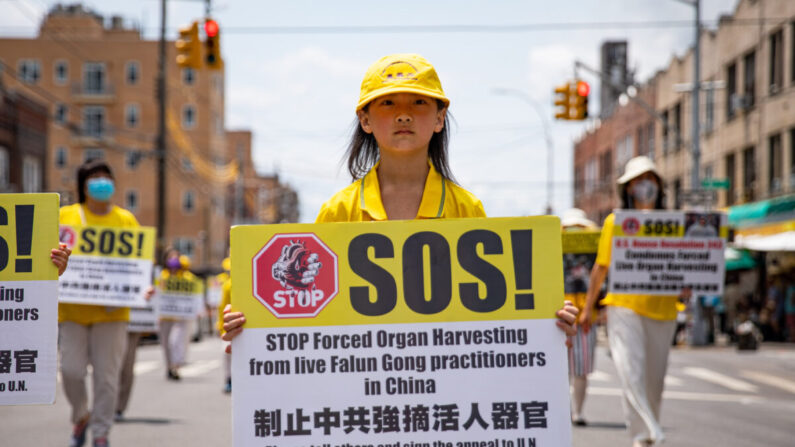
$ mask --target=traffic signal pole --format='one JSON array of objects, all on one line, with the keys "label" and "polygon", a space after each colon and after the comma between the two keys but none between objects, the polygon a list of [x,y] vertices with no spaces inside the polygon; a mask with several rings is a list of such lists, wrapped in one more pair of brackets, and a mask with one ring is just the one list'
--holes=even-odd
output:
[{"label": "traffic signal pole", "polygon": [[699,175],[700,177],[700,117],[699,113],[700,91],[700,0],[693,0],[693,5],[695,9],[695,40],[693,52],[694,76],[693,80],[692,105],[692,155],[691,189],[701,189]]},{"label": "traffic signal pole", "polygon": [[157,176],[157,219],[158,257],[166,245],[165,227],[166,223],[166,104],[166,0],[161,0],[161,23],[159,47],[158,73],[157,84],[158,118],[158,130],[156,142]]}]

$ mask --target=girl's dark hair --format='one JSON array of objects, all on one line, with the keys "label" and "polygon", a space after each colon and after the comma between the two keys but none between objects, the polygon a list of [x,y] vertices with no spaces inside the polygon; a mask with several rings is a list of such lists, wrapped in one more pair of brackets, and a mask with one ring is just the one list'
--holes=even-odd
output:
[{"label": "girl's dark hair", "polygon": [[113,180],[114,176],[110,167],[107,162],[99,159],[94,159],[87,161],[80,166],[77,171],[77,183],[78,203],[85,203],[86,198],[85,193],[85,185],[87,178],[91,175],[99,172],[103,172],[109,175]]},{"label": "girl's dark hair", "polygon": [[[629,181],[624,184],[618,186],[618,192],[621,202],[621,209],[635,209],[634,200],[631,194],[628,190]],[[658,175],[653,173],[653,174],[657,180],[658,186],[658,193],[654,209],[657,210],[665,210],[665,186],[663,181]]]},{"label": "girl's dark hair", "polygon": [[[365,132],[356,118],[352,136],[346,152],[348,170],[354,181],[363,177],[380,158],[378,146],[374,136]],[[434,133],[429,143],[428,155],[434,167],[443,178],[455,182],[448,163],[449,125],[449,111],[445,116],[443,129],[439,132]],[[437,106],[440,111],[445,108],[445,103],[437,99]],[[369,104],[362,109],[367,110]]]}]

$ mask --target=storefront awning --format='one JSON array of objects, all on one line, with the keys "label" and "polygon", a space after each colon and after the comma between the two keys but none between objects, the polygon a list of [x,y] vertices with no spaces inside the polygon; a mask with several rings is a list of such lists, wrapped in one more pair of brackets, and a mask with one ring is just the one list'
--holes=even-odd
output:
[{"label": "storefront awning", "polygon": [[746,250],[731,248],[733,247],[727,247],[724,253],[726,265],[725,267],[727,271],[746,269],[750,269],[755,267],[757,263],[753,256]]},{"label": "storefront awning", "polygon": [[728,214],[729,225],[739,228],[762,225],[770,223],[791,220],[795,211],[795,195],[788,195],[786,196],[740,205],[729,207]]},{"label": "storefront awning", "polygon": [[795,251],[795,231],[786,231],[784,232],[769,234],[755,234],[743,235],[739,234],[735,236],[734,247],[757,251],[787,251],[785,252]]}]

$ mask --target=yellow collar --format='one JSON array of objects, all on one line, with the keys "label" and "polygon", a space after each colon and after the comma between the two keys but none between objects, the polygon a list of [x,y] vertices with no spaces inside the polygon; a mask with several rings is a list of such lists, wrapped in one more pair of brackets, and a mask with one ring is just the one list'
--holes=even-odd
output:
[{"label": "yellow collar", "polygon": [[[426,180],[422,200],[416,218],[439,218],[443,216],[446,194],[446,184],[443,177],[436,170],[430,160],[428,160],[429,170]],[[382,201],[376,170],[381,161],[378,161],[360,181],[360,208],[374,220],[388,220]]]}]

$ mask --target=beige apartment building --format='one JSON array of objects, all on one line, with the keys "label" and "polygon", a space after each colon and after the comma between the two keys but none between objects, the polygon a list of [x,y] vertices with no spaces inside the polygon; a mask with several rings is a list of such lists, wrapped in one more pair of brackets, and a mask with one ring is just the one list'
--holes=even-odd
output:
[{"label": "beige apartment building", "polygon": [[[143,40],[139,30],[127,26],[119,16],[109,21],[79,5],[54,6],[41,24],[38,36],[32,39],[0,39],[0,56],[3,84],[35,97],[50,108],[47,166],[42,168],[47,190],[60,193],[62,205],[76,201],[76,168],[88,158],[104,158],[113,167],[116,180],[115,203],[131,210],[143,225],[157,226],[157,164],[155,155],[158,115],[156,95],[159,41]],[[196,267],[219,265],[226,254],[230,221],[227,190],[237,177],[237,166],[227,149],[224,113],[224,70],[184,69],[177,66],[174,42],[167,42],[166,70],[168,131],[167,152],[165,242],[190,255]]]},{"label": "beige apartment building", "polygon": [[[701,31],[701,82],[712,86],[702,90],[700,101],[700,178],[729,179],[729,190],[719,190],[716,207],[725,207],[795,193],[795,0],[739,0],[733,15],[721,18],[717,29]],[[666,192],[669,209],[683,206],[681,191],[701,187],[691,184],[692,96],[687,87],[693,80],[693,49],[681,57],[673,56],[670,63],[644,85],[654,85],[654,107],[660,117],[654,121],[654,138],[634,138],[632,155],[652,154],[667,183]],[[620,161],[615,155],[604,156],[608,149],[620,146],[625,134],[613,132],[616,120],[638,120],[625,112],[637,107],[630,101],[593,130],[585,134],[575,146],[575,205],[584,209],[592,219],[600,219],[606,210],[619,205],[614,192],[610,205],[584,187],[587,164],[609,163],[617,169]],[[594,140],[602,141],[600,149],[592,148]]]}]

